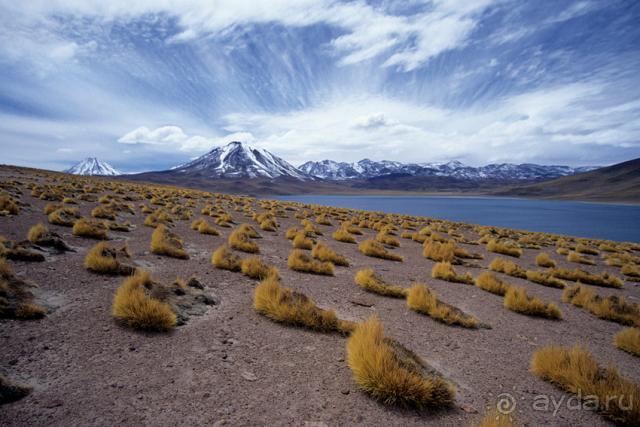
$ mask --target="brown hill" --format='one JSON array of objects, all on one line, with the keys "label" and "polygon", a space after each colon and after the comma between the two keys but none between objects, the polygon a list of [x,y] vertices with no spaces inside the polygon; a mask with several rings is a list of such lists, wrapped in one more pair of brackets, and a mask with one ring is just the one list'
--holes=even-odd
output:
[{"label": "brown hill", "polygon": [[493,192],[494,195],[561,199],[571,199],[593,201],[608,201],[640,203],[640,158],[621,163],[587,172],[539,183],[521,186],[517,186],[504,190]]}]

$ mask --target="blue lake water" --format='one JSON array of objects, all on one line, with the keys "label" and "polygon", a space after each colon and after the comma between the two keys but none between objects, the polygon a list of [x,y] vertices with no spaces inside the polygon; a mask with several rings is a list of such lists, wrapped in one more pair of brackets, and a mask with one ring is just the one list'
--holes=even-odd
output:
[{"label": "blue lake water", "polygon": [[344,196],[322,195],[299,195],[297,196],[275,196],[276,199],[331,206],[438,218],[475,224],[506,227],[524,230],[545,232],[610,240],[640,242],[640,205],[620,205],[578,202],[486,197],[395,196]]}]

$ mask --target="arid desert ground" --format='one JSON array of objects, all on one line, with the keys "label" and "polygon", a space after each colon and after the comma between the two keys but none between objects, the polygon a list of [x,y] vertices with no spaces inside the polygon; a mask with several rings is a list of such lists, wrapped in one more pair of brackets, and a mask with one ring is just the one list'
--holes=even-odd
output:
[{"label": "arid desert ground", "polygon": [[[0,406],[0,425],[330,425],[511,425],[639,425],[640,367],[638,356],[640,316],[640,243],[608,242],[448,222],[439,220],[263,200],[191,190],[6,167],[0,171],[0,228],[3,271],[0,304],[0,366],[5,403]],[[597,362],[596,374],[576,379],[570,363],[544,364],[559,355]],[[398,261],[363,254],[368,251],[397,255]],[[601,396],[612,393],[622,399],[605,406]],[[600,400],[595,404],[583,398],[595,394]],[[25,394],[20,400],[5,389]]]}]

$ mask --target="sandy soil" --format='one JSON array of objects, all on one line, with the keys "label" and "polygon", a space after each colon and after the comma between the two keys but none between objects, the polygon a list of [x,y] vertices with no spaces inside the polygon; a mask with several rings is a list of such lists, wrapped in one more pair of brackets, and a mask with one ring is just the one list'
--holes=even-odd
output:
[{"label": "sandy soil", "polygon": [[[272,322],[252,310],[252,295],[256,282],[238,273],[217,270],[209,263],[212,251],[226,241],[230,228],[217,237],[201,235],[189,228],[190,221],[181,221],[173,230],[185,239],[191,260],[181,260],[149,254],[149,242],[153,229],[142,225],[142,213],[127,219],[138,226],[131,233],[111,232],[113,241],[127,241],[136,261],[163,282],[196,275],[221,302],[168,334],[145,334],[117,325],[110,313],[113,294],[124,278],[94,275],[82,267],[83,256],[96,241],[72,236],[70,228],[46,225],[62,235],[78,252],[50,257],[42,263],[11,262],[17,274],[39,284],[39,295],[56,308],[44,319],[33,321],[0,320],[0,371],[15,380],[32,385],[34,391],[24,399],[0,407],[0,424],[5,425],[398,425],[469,425],[480,420],[486,408],[502,393],[509,393],[518,401],[514,417],[524,425],[607,425],[601,415],[585,410],[569,410],[564,403],[558,410],[538,411],[531,407],[537,394],[565,400],[570,396],[528,372],[532,353],[543,345],[584,343],[602,365],[615,364],[623,375],[640,383],[639,359],[612,346],[612,336],[623,327],[561,302],[561,291],[510,277],[506,281],[526,287],[530,294],[559,304],[565,319],[557,321],[528,317],[503,309],[501,298],[475,287],[430,278],[432,263],[421,255],[421,244],[403,239],[397,252],[405,257],[403,264],[367,257],[359,253],[355,245],[336,242],[329,236],[335,227],[319,226],[326,234],[319,239],[352,260],[352,267],[336,267],[335,277],[323,277],[292,272],[285,264],[292,245],[284,236],[286,228],[299,222],[293,217],[281,220],[281,228],[276,233],[262,232],[264,239],[258,241],[264,261],[279,268],[284,284],[308,295],[321,307],[334,309],[341,318],[359,321],[376,312],[385,325],[386,333],[408,347],[458,385],[455,407],[438,412],[394,409],[375,402],[356,387],[345,359],[346,337],[317,333]],[[357,270],[372,267],[389,281],[407,287],[416,281],[428,284],[443,299],[493,327],[473,330],[447,326],[409,310],[404,301],[366,293],[352,282]],[[22,200],[31,206],[16,216],[0,217],[0,234],[10,239],[23,240],[30,226],[47,220],[41,209],[47,202],[33,199],[26,190]],[[623,290],[595,288],[598,293],[624,295],[634,302],[640,302],[640,287],[627,281]],[[525,250],[524,256],[516,262],[524,268],[535,268],[535,250]],[[495,257],[482,247],[462,245],[471,251],[484,253],[483,268]],[[593,272],[618,271],[599,260],[597,267],[581,267]],[[549,249],[559,266],[576,267]],[[80,208],[85,217],[97,203],[84,203]],[[483,270],[457,267],[476,276]],[[252,222],[233,212],[237,222]],[[374,235],[370,229],[358,241]]]}]

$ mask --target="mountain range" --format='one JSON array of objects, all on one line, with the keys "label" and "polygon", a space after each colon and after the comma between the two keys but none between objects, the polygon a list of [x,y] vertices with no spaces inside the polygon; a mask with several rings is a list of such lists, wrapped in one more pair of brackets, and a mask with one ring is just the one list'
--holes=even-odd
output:
[{"label": "mountain range", "polygon": [[[365,159],[352,163],[327,160],[307,162],[296,167],[268,151],[236,141],[214,149],[195,159],[168,170],[127,175],[122,176],[127,179],[198,188],[223,192],[257,195],[296,194],[374,194],[407,192],[493,195],[582,199],[638,202],[640,195],[634,188],[640,187],[640,164],[637,160],[605,168],[503,163],[474,167],[455,161],[443,163],[405,163],[393,161],[376,161]],[[89,175],[114,175],[119,173],[107,163],[89,157],[66,172]]]},{"label": "mountain range", "polygon": [[[328,160],[306,162],[297,168],[279,157],[266,150],[253,147],[241,142],[235,141],[224,146],[218,147],[203,155],[189,162],[172,168],[170,172],[180,175],[213,179],[258,178],[272,179],[286,177],[304,181],[318,179],[332,181],[361,180],[373,179],[387,176],[444,177],[476,181],[542,181],[596,169],[593,167],[548,166],[533,164],[494,164],[478,167],[469,166],[457,161],[442,163],[404,163],[386,160],[376,161],[365,159],[353,163],[339,162]],[[119,173],[107,163],[94,158],[88,158],[66,171],[73,174],[92,175],[115,175]]]}]

